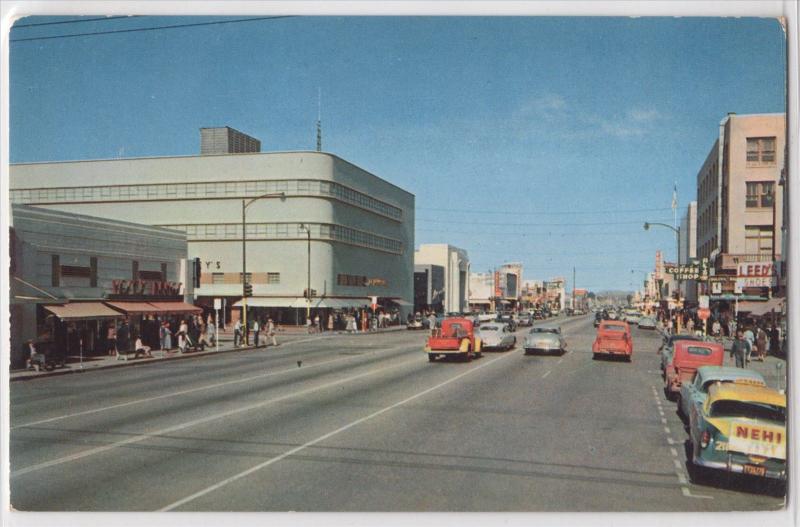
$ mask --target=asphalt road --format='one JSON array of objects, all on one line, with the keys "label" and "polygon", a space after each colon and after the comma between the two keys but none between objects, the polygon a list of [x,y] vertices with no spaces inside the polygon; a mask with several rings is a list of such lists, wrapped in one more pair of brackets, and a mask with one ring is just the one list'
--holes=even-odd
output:
[{"label": "asphalt road", "polygon": [[288,346],[15,383],[11,384],[11,504],[17,510],[50,511],[691,511],[770,510],[783,507],[784,499],[764,491],[759,481],[719,481],[696,485],[687,481],[683,425],[661,391],[656,350],[661,341],[655,332],[634,329],[633,363],[591,360],[594,331],[589,316],[559,320],[570,349],[564,356],[524,356],[520,345],[513,351],[488,353],[471,363],[429,362],[422,350],[426,334],[416,331],[364,336],[335,336]]}]

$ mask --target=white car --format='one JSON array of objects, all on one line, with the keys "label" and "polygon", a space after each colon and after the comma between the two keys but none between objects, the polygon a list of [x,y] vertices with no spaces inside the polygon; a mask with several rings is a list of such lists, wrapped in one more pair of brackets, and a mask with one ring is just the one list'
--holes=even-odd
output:
[{"label": "white car", "polygon": [[555,327],[539,326],[531,329],[525,338],[524,343],[525,355],[536,352],[543,353],[554,353],[563,354],[566,350],[566,342],[562,336],[560,327]]},{"label": "white car", "polygon": [[478,333],[481,339],[483,350],[492,349],[497,349],[508,350],[513,349],[516,344],[516,337],[511,330],[508,324],[497,322],[484,324],[478,329]]}]

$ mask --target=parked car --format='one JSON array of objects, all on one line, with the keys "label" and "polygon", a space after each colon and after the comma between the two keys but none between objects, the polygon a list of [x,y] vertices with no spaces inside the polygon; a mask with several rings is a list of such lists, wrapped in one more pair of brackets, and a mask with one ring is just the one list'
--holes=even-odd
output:
[{"label": "parked car", "polygon": [[441,329],[436,329],[428,339],[425,349],[430,362],[442,357],[459,357],[466,361],[470,361],[475,357],[481,356],[482,349],[481,340],[476,333],[471,320],[464,318],[451,317],[443,320]]},{"label": "parked car", "polygon": [[694,335],[682,334],[672,335],[668,337],[665,336],[662,344],[658,351],[660,359],[660,368],[662,375],[662,380],[665,376],[664,372],[667,366],[672,360],[672,356],[674,352],[674,343],[681,340],[702,341],[702,338]]},{"label": "parked car", "polygon": [[637,324],[640,329],[651,329],[655,330],[657,327],[657,323],[654,317],[645,316],[638,319]]},{"label": "parked car", "polygon": [[421,314],[417,314],[411,318],[407,323],[407,329],[412,330],[421,330],[425,329],[428,324],[425,323],[424,317],[421,316]]},{"label": "parked car", "polygon": [[786,395],[770,388],[728,383],[710,386],[705,402],[690,417],[690,434],[691,454],[689,458],[694,470],[689,472],[695,479],[699,474],[699,469],[703,468],[786,481]]},{"label": "parked car", "polygon": [[524,344],[525,355],[537,352],[542,353],[554,353],[563,354],[566,350],[566,342],[562,335],[560,327],[546,326],[533,327],[525,337]]},{"label": "parked car", "polygon": [[625,322],[621,321],[612,321],[611,320],[601,322],[598,328],[596,338],[592,347],[593,360],[603,355],[610,356],[622,356],[630,363],[633,350],[633,343],[629,325]]},{"label": "parked car", "polygon": [[516,344],[516,337],[513,333],[508,324],[497,322],[482,325],[479,329],[479,333],[482,343],[483,350],[494,349],[499,349],[508,350],[513,348]]},{"label": "parked car", "polygon": [[707,365],[722,366],[724,359],[724,348],[720,343],[705,341],[679,340],[674,343],[674,350],[671,361],[666,366],[664,372],[664,392],[669,400],[674,400],[684,382],[690,382],[699,367]]},{"label": "parked car", "polygon": [[716,366],[703,366],[698,368],[693,380],[682,384],[678,397],[678,414],[687,421],[691,413],[698,411],[706,399],[708,390],[712,385],[728,383],[756,386],[766,386],[766,382],[761,374],[753,370],[732,367]]}]

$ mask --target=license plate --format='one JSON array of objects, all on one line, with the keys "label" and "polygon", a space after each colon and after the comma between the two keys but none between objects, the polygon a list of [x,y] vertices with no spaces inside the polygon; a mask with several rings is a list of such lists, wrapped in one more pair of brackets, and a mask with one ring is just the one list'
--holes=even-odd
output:
[{"label": "license plate", "polygon": [[746,464],[743,467],[743,473],[748,475],[761,476],[766,476],[766,467]]}]

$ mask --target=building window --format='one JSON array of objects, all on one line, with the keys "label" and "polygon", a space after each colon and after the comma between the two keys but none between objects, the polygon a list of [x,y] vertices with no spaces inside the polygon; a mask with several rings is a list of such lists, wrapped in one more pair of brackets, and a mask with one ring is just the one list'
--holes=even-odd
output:
[{"label": "building window", "polygon": [[775,164],[775,137],[759,137],[757,138],[747,138],[747,160],[748,164]]},{"label": "building window", "polygon": [[764,226],[745,226],[745,254],[751,254],[768,255],[772,253],[773,228],[769,225]]},{"label": "building window", "polygon": [[212,273],[212,284],[223,284],[225,281],[225,273]]},{"label": "building window", "polygon": [[365,276],[350,275],[344,274],[337,274],[337,285],[345,286],[358,287],[363,287],[367,285],[367,277]]},{"label": "building window", "polygon": [[768,208],[773,206],[774,200],[774,182],[746,182],[746,208]]},{"label": "building window", "polygon": [[167,281],[167,263],[161,263],[161,281]]},{"label": "building window", "polygon": [[279,284],[280,282],[280,273],[272,272],[268,272],[267,275],[267,283],[270,284]]},{"label": "building window", "polygon": [[132,260],[132,280],[138,280],[139,278],[139,262],[134,260],[133,262]]},{"label": "building window", "polygon": [[90,257],[90,287],[97,287],[97,282],[98,284],[97,278],[98,262],[97,257]]},{"label": "building window", "polygon": [[60,261],[59,255],[52,255],[51,260],[51,285],[54,287],[60,287],[60,274],[61,270]]}]

